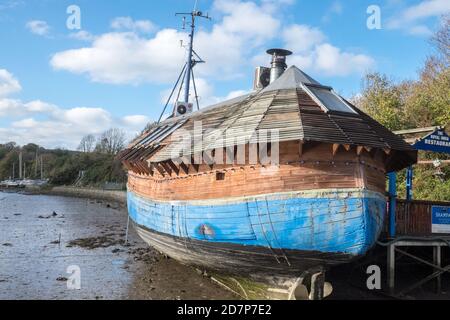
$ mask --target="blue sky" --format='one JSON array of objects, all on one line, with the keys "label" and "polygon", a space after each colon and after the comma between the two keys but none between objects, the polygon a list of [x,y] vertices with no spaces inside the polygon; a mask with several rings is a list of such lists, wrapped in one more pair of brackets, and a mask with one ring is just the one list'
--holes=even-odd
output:
[{"label": "blue sky", "polygon": [[[153,1],[129,0],[0,0],[0,38],[3,44],[0,54],[0,142],[15,141],[21,144],[32,142],[49,147],[76,148],[77,143],[85,133],[98,134],[111,126],[123,128],[131,138],[146,122],[157,118],[163,107],[163,101],[182,67],[185,51],[180,45],[180,40],[185,38],[185,32],[181,28],[181,19],[174,16],[175,11],[191,11],[195,1],[179,0]],[[200,21],[197,35],[196,50],[208,64],[198,66],[196,73],[202,107],[251,90],[254,67],[258,65],[268,65],[270,58],[264,51],[271,47],[283,47],[295,51],[287,63],[296,65],[324,84],[330,85],[347,98],[358,93],[364,71],[378,71],[387,74],[398,80],[414,79],[431,49],[428,41],[430,34],[440,27],[440,15],[450,12],[450,0],[328,0],[320,1],[298,0],[199,0],[199,8],[213,16],[212,22]],[[75,4],[81,9],[81,30],[68,30],[66,8]],[[381,16],[381,29],[368,30],[367,25],[369,5],[378,5]]]}]

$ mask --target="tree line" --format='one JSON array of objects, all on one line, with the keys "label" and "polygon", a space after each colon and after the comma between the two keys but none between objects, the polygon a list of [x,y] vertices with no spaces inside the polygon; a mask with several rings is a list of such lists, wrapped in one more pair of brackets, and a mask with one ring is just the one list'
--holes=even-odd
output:
[{"label": "tree line", "polygon": [[95,152],[109,154],[114,155],[121,151],[125,146],[126,140],[126,136],[125,132],[121,129],[116,128],[112,128],[102,133],[96,138],[94,135],[90,134],[87,135],[82,138],[77,149],[78,151],[86,153]]},{"label": "tree line", "polygon": [[[419,69],[417,80],[411,80],[395,81],[388,75],[376,72],[366,74],[362,81],[362,92],[352,98],[351,102],[382,124],[391,130],[397,130],[439,126],[446,127],[449,133],[450,115],[450,16],[444,16],[442,20],[442,26],[429,41],[433,52],[425,60],[423,66]],[[413,196],[417,199],[450,201],[450,166],[440,166],[436,168],[431,165],[414,165]],[[450,155],[419,151],[419,159],[438,160],[450,159]],[[398,193],[400,197],[405,197],[405,170],[399,173]]]}]

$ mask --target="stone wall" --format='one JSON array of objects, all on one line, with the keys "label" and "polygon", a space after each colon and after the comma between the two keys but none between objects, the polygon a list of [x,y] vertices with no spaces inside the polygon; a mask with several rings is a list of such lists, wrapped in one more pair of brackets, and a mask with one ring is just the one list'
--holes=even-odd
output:
[{"label": "stone wall", "polygon": [[43,191],[38,192],[48,194],[74,197],[86,198],[116,201],[126,206],[127,200],[127,196],[126,191],[119,191],[105,190],[90,188],[82,188],[63,186],[59,186]]}]

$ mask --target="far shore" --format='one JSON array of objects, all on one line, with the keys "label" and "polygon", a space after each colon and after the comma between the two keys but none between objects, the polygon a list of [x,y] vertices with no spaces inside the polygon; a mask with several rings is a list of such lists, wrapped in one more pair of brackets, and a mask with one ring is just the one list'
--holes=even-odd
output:
[{"label": "far shore", "polygon": [[40,187],[32,186],[28,186],[23,189],[4,189],[1,191],[15,191],[30,194],[39,194],[72,197],[93,199],[94,200],[100,200],[113,201],[118,203],[122,205],[126,205],[127,201],[126,191],[116,190],[106,190],[98,188],[83,187],[63,186],[50,186]]}]

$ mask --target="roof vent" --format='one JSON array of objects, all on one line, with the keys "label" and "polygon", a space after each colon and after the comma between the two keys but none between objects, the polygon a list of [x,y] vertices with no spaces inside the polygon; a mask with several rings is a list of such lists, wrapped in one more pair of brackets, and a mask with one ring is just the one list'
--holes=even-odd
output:
[{"label": "roof vent", "polygon": [[270,78],[270,83],[271,83],[278,79],[283,73],[286,70],[287,66],[286,61],[286,57],[292,54],[292,52],[288,50],[282,49],[271,49],[267,50],[267,54],[270,54],[272,57],[271,65]]}]

